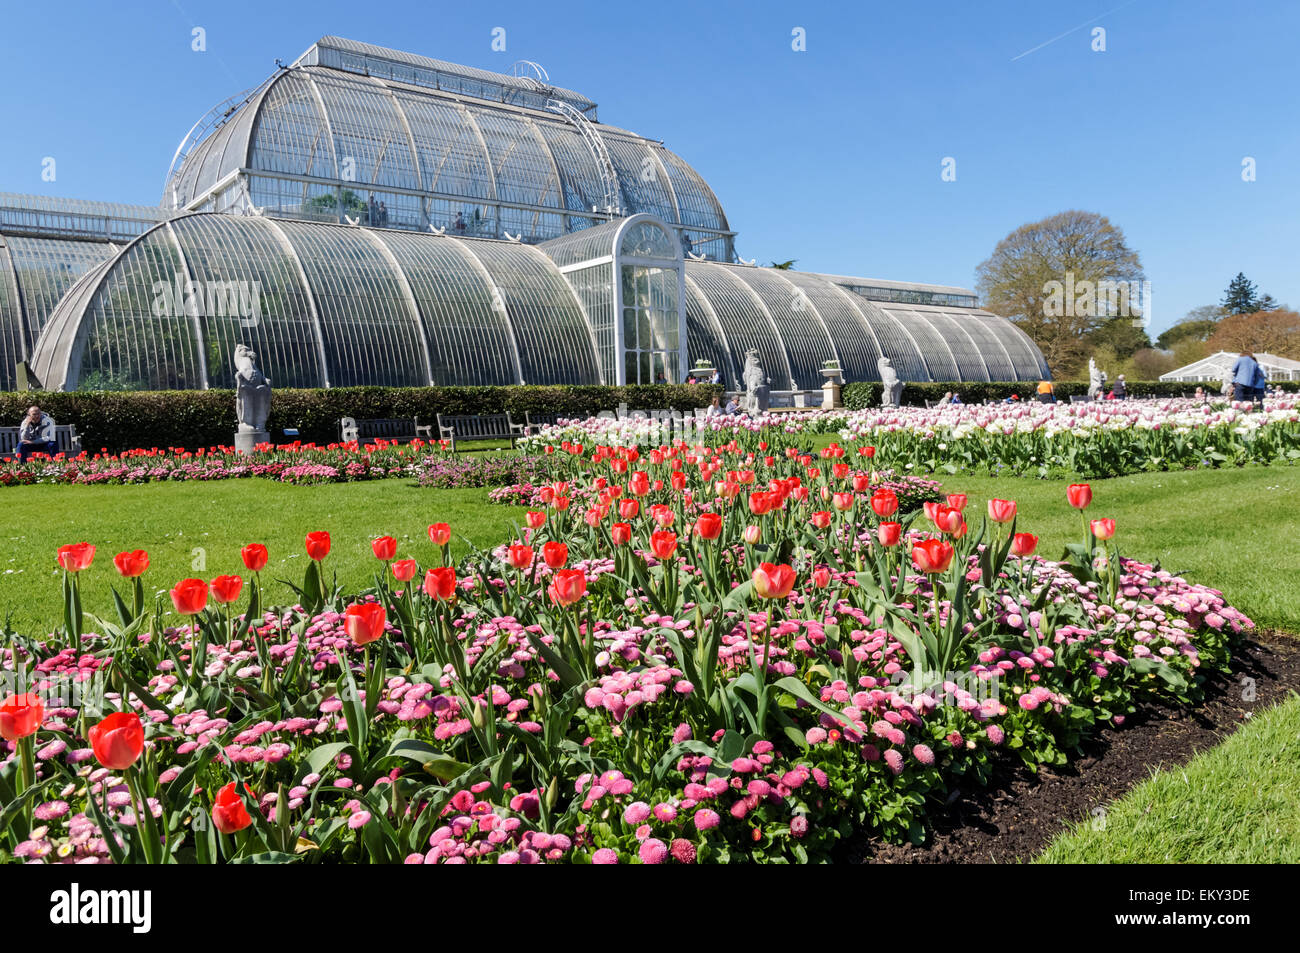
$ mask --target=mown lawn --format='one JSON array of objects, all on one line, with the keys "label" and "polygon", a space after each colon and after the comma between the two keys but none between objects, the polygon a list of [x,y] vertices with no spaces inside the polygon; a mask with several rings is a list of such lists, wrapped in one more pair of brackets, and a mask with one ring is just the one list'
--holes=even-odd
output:
[{"label": "mown lawn", "polygon": [[1271,708],[1215,748],[1200,755],[1183,768],[1161,771],[1106,809],[1104,823],[1086,822],[1062,837],[1037,858],[1038,863],[1177,864],[1300,863],[1300,811],[1295,793],[1300,789],[1300,696],[1293,696],[1287,701]]},{"label": "mown lawn", "polygon": [[[1249,467],[1238,469],[1155,473],[1093,481],[1094,499],[1088,515],[1116,519],[1116,540],[1125,555],[1159,562],[1164,568],[1225,592],[1231,602],[1262,626],[1300,634],[1300,467]],[[968,493],[968,512],[983,512],[988,498],[1016,499],[1019,515],[1017,530],[1040,535],[1040,554],[1058,559],[1066,542],[1082,538],[1080,515],[1066,504],[1066,480],[956,476],[941,478],[946,491]]]},{"label": "mown lawn", "polygon": [[392,535],[399,541],[398,554],[431,566],[438,553],[426,534],[429,523],[448,522],[453,530],[453,557],[465,552],[464,536],[481,546],[502,542],[523,517],[520,509],[488,503],[486,490],[428,490],[401,479],[313,486],[292,486],[258,478],[217,482],[160,483],[135,486],[16,486],[0,491],[0,622],[7,614],[14,629],[25,634],[45,633],[62,617],[60,577],[54,554],[61,544],[88,540],[98,547],[94,566],[83,575],[84,606],[89,613],[112,615],[110,585],[121,582],[111,562],[116,552],[140,548],[149,551],[151,562],[145,583],[162,588],[190,575],[208,579],[225,572],[246,575],[239,550],[249,542],[266,544],[271,558],[262,575],[270,602],[289,603],[293,592],[273,581],[281,577],[300,582],[306,561],[302,540],[308,531],[327,530],[333,546],[325,565],[352,589],[367,584],[378,565],[368,541],[377,535]]}]

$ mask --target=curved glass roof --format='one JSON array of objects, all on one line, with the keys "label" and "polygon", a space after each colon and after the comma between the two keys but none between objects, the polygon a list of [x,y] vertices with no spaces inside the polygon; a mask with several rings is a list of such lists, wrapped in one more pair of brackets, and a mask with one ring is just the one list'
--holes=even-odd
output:
[{"label": "curved glass roof", "polygon": [[878,358],[888,356],[901,379],[947,381],[1038,380],[1048,372],[1041,355],[1022,331],[1004,319],[984,311],[954,307],[904,306],[875,302],[847,290],[837,278],[811,273],[693,261],[686,261],[688,349],[691,362],[703,357],[715,363],[732,386],[738,386],[747,350],[754,349],[775,390],[816,389],[824,382],[819,372],[825,361],[838,360],[846,381],[879,380]]},{"label": "curved glass roof", "polygon": [[[55,308],[33,353],[33,369],[47,387],[155,389],[233,387],[232,357],[236,343],[252,345],[276,386],[475,384],[587,384],[603,382],[597,347],[609,348],[608,315],[589,309],[611,306],[612,267],[591,267],[620,255],[681,258],[664,225],[647,216],[592,228],[540,246],[248,216],[193,212],[160,224],[81,277]],[[1047,373],[1044,360],[1025,334],[1005,319],[974,309],[873,302],[823,275],[691,260],[685,263],[687,358],[713,361],[731,386],[738,386],[747,350],[754,349],[777,390],[819,388],[823,363],[838,360],[847,380],[879,380],[877,360],[885,354],[904,380],[976,381],[1038,379]],[[0,330],[12,326],[15,292],[0,296]]]},{"label": "curved glass roof", "polygon": [[[384,73],[370,75],[324,65],[298,65],[277,74],[187,153],[165,188],[163,204],[179,208],[199,204],[238,171],[294,179],[305,203],[312,197],[311,188],[326,182],[361,193],[374,189],[444,199],[507,204],[586,215],[606,205],[607,172],[614,174],[623,215],[649,211],[672,224],[730,233],[725,213],[710,187],[690,165],[658,143],[606,124],[571,121],[538,102],[495,101],[399,81]],[[551,237],[589,223],[575,215],[566,228],[557,222]]]},{"label": "curved glass roof", "polygon": [[16,386],[15,364],[31,355],[34,345],[58,302],[79,277],[98,264],[110,258],[121,246],[107,242],[62,240],[0,233],[0,390],[10,390]]},{"label": "curved glass roof", "polygon": [[32,356],[33,369],[49,389],[178,389],[233,386],[232,358],[236,343],[250,344],[276,387],[383,385],[554,383],[592,384],[601,382],[587,321],[577,296],[548,257],[532,246],[246,216],[193,212],[157,226],[82,278],[58,306]]}]

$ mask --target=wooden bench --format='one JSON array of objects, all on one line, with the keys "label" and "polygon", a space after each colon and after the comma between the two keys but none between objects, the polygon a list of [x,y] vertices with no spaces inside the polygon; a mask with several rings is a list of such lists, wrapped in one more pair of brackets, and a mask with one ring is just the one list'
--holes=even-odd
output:
[{"label": "wooden bench", "polygon": [[419,439],[432,439],[432,426],[419,424],[418,418],[360,419],[345,417],[339,421],[341,442],[347,443],[355,441],[359,445],[369,445],[381,440],[388,442],[403,443]]},{"label": "wooden bench", "polygon": [[439,439],[449,441],[451,451],[455,453],[457,441],[510,440],[513,449],[518,439],[527,435],[527,425],[514,423],[509,412],[501,414],[483,415],[437,415],[437,424]]},{"label": "wooden bench", "polygon": [[[71,457],[76,456],[82,452],[80,436],[76,434],[75,426],[70,424],[60,425],[55,424],[55,432],[56,452]],[[12,457],[16,458],[19,444],[20,427],[0,427],[0,458]]]},{"label": "wooden bench", "polygon": [[570,419],[573,414],[525,412],[525,430],[527,434],[538,433],[543,426],[556,426],[561,418]]}]

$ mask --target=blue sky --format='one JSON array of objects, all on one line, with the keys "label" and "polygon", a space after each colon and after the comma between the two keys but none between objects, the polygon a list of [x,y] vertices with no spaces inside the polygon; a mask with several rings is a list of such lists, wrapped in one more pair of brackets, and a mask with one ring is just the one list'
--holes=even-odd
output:
[{"label": "blue sky", "polygon": [[[795,258],[801,270],[972,286],[976,265],[1016,226],[1078,207],[1109,216],[1140,254],[1153,294],[1153,333],[1194,307],[1215,302],[1238,270],[1281,301],[1300,308],[1300,131],[1297,127],[1299,3],[1281,2],[1016,0],[840,4],[741,3],[653,3],[241,2],[6,2],[0,16],[0,52],[9,90],[0,101],[0,190],[156,204],[175,147],[189,128],[210,106],[268,76],[277,57],[289,62],[320,35],[335,34],[507,73],[515,59],[538,60],[556,82],[597,100],[601,119],[666,142],[710,181],[738,233],[739,253],[762,262]],[[207,52],[191,51],[192,27],[206,29]],[[45,155],[57,159],[57,181],[40,179]],[[492,29],[506,28],[506,52],[491,51]],[[941,181],[943,158],[955,158],[956,181]],[[1106,51],[1093,51],[1092,27],[1104,27]],[[1242,181],[1242,159],[1255,159],[1256,181]],[[806,52],[790,48],[796,26],[806,33]]]}]

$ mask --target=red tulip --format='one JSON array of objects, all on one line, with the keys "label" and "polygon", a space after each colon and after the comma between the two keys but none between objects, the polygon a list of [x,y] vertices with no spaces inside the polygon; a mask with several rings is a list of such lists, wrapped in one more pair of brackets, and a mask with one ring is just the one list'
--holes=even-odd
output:
[{"label": "red tulip", "polygon": [[307,534],[305,541],[306,552],[312,560],[319,561],[324,559],[329,552],[331,543],[329,533],[325,531],[318,531]]},{"label": "red tulip", "polygon": [[553,601],[562,606],[569,606],[579,601],[586,592],[586,581],[585,574],[580,570],[561,569],[554,573],[553,579],[548,589],[548,593]]},{"label": "red tulip", "polygon": [[1080,510],[1085,509],[1089,506],[1092,500],[1092,491],[1089,484],[1072,484],[1067,487],[1067,498],[1070,505],[1075,508]]},{"label": "red tulip", "polygon": [[673,523],[675,515],[671,508],[665,504],[657,504],[650,507],[650,512],[653,519],[661,528],[665,528]]},{"label": "red tulip", "polygon": [[395,579],[400,582],[406,582],[411,580],[414,576],[417,570],[417,562],[413,559],[395,560],[391,566],[391,571]]},{"label": "red tulip", "polygon": [[857,492],[863,492],[869,489],[871,480],[870,474],[860,472],[854,474],[852,480],[853,489]]},{"label": "red tulip", "polygon": [[451,601],[456,589],[456,576],[454,568],[447,567],[427,570],[424,585],[424,591],[431,598],[438,601]]},{"label": "red tulip", "polygon": [[543,511],[526,511],[525,518],[528,527],[534,530],[540,530],[545,523],[547,514]]},{"label": "red tulip", "polygon": [[1038,542],[1038,537],[1029,533],[1018,533],[1013,536],[1010,552],[1015,555],[1021,557],[1026,557],[1032,555],[1036,549]]},{"label": "red tulip", "polygon": [[44,709],[42,700],[35,692],[8,696],[0,705],[0,737],[7,741],[14,741],[33,734],[39,729],[43,721]]},{"label": "red tulip", "polygon": [[513,544],[508,547],[508,560],[511,566],[517,570],[524,570],[530,568],[534,561],[534,551],[532,547],[520,544]]},{"label": "red tulip", "polygon": [[951,494],[947,496],[947,504],[949,508],[962,512],[967,503],[967,494]]},{"label": "red tulip", "polygon": [[946,506],[940,505],[936,510],[933,516],[933,522],[940,531],[950,535],[963,535],[959,532],[964,525],[964,519],[960,511]]},{"label": "red tulip", "polygon": [[134,578],[143,574],[149,566],[149,557],[147,551],[139,550],[118,553],[114,558],[114,564],[119,574],[126,578]]},{"label": "red tulip", "polygon": [[209,588],[205,581],[191,578],[180,581],[170,592],[171,597],[175,608],[178,613],[184,615],[194,615],[202,611],[206,606],[208,600]]},{"label": "red tulip", "polygon": [[824,529],[830,525],[832,518],[832,514],[828,511],[815,511],[811,516],[810,521],[815,528]]},{"label": "red tulip", "polygon": [[901,536],[902,527],[901,523],[895,522],[881,522],[877,529],[877,539],[882,546],[889,547],[893,547],[899,543]]},{"label": "red tulip", "polygon": [[848,477],[850,470],[850,465],[843,463],[836,463],[832,465],[832,473],[834,478],[842,480]]},{"label": "red tulip", "polygon": [[428,534],[430,539],[435,545],[444,546],[449,543],[451,532],[449,524],[445,523],[436,523],[428,526]]},{"label": "red tulip", "polygon": [[1015,501],[996,499],[990,499],[987,504],[989,517],[993,522],[1001,524],[1009,523],[1016,517],[1017,505]]},{"label": "red tulip", "polygon": [[637,496],[642,496],[647,494],[650,490],[648,474],[643,471],[637,471],[632,474],[629,485],[629,491]]},{"label": "red tulip", "polygon": [[619,514],[622,519],[627,520],[633,519],[638,515],[640,508],[640,504],[638,500],[632,499],[624,499],[619,501]]},{"label": "red tulip", "polygon": [[228,604],[237,600],[242,590],[243,580],[239,575],[221,575],[211,581],[211,592],[215,601],[220,604]]},{"label": "red tulip", "polygon": [[1116,528],[1114,519],[1106,518],[1092,520],[1090,524],[1091,530],[1094,536],[1100,540],[1107,540],[1113,537]]},{"label": "red tulip", "polygon": [[814,585],[818,588],[824,588],[828,586],[830,581],[831,575],[829,568],[824,566],[819,566],[812,572],[812,580]]},{"label": "red tulip", "polygon": [[702,513],[695,523],[695,534],[705,540],[711,541],[717,539],[721,532],[722,526],[722,519],[719,514],[709,513]]},{"label": "red tulip", "polygon": [[887,488],[876,489],[871,498],[871,507],[878,517],[883,519],[893,515],[899,509],[899,502],[895,492]]},{"label": "red tulip", "polygon": [[832,497],[832,505],[837,511],[844,512],[852,508],[854,504],[855,497],[852,492],[835,492]]},{"label": "red tulip", "polygon": [[[215,826],[221,834],[231,834],[250,826],[253,822],[240,795],[236,790],[236,782],[231,782],[220,789],[215,799],[211,814]],[[245,785],[245,790],[251,795],[252,789]]]},{"label": "red tulip", "polygon": [[625,522],[618,522],[611,525],[611,537],[614,544],[619,546],[627,544],[630,540],[631,536],[631,525]]},{"label": "red tulip", "polygon": [[566,544],[555,541],[549,541],[543,547],[543,557],[548,567],[554,570],[562,568],[566,565],[568,557],[568,549]]},{"label": "red tulip", "polygon": [[86,542],[61,546],[58,550],[56,558],[59,565],[66,571],[75,573],[86,569],[92,564],[96,550],[95,545]]},{"label": "red tulip", "polygon": [[789,595],[795,583],[795,571],[787,564],[775,565],[771,563],[762,563],[752,574],[754,591],[763,599],[782,599]]},{"label": "red tulip", "polygon": [[668,531],[658,531],[651,534],[650,541],[651,550],[660,561],[670,559],[675,554],[677,547],[677,535]]},{"label": "red tulip", "polygon": [[372,550],[376,558],[385,562],[391,561],[395,557],[397,542],[392,536],[383,536],[372,540]]},{"label": "red tulip", "polygon": [[874,446],[865,446],[857,448],[859,455],[869,458],[874,457],[876,451]]},{"label": "red tulip", "polygon": [[674,491],[679,492],[685,488],[686,482],[686,474],[680,471],[676,471],[671,474],[670,481],[670,485]]},{"label": "red tulip", "polygon": [[369,602],[350,605],[345,609],[344,624],[346,635],[358,646],[363,646],[377,640],[383,636],[385,630],[386,612],[384,606]]},{"label": "red tulip", "polygon": [[940,539],[929,539],[914,545],[912,553],[913,562],[917,569],[924,573],[931,574],[940,574],[946,572],[954,558],[954,549],[950,544]]},{"label": "red tulip", "polygon": [[250,544],[243,547],[241,551],[241,556],[246,567],[250,571],[257,572],[264,568],[268,560],[268,552],[266,546],[262,544]]},{"label": "red tulip", "polygon": [[749,494],[749,508],[754,515],[763,515],[770,511],[773,507],[772,495],[766,492],[760,491]]},{"label": "red tulip", "polygon": [[97,724],[88,729],[87,734],[95,756],[102,766],[111,770],[123,770],[133,765],[142,753],[144,744],[144,729],[140,717],[132,712],[120,712],[111,714]]}]

